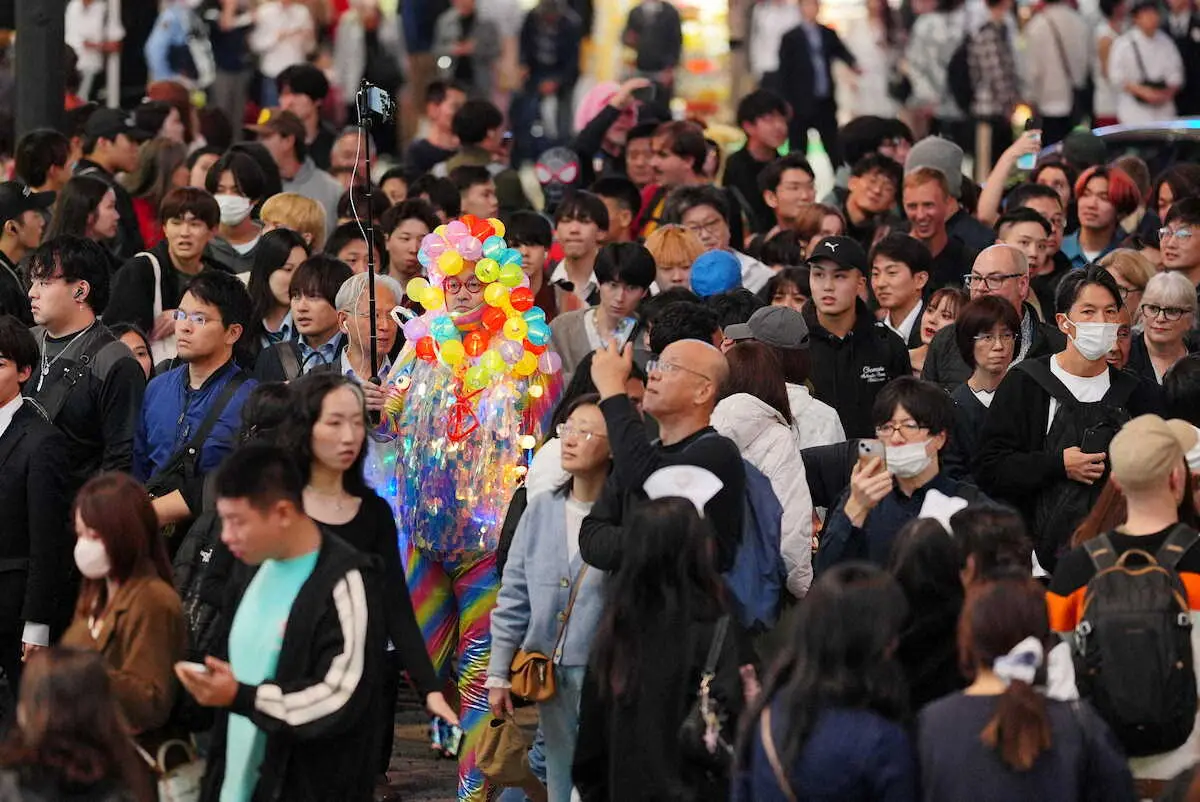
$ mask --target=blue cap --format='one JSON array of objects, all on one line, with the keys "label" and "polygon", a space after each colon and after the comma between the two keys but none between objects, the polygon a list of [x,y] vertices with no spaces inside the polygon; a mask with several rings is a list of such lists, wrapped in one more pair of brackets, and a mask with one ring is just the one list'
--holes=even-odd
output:
[{"label": "blue cap", "polygon": [[732,252],[721,250],[710,250],[698,257],[691,267],[691,288],[698,296],[707,297],[741,287],[741,264]]}]

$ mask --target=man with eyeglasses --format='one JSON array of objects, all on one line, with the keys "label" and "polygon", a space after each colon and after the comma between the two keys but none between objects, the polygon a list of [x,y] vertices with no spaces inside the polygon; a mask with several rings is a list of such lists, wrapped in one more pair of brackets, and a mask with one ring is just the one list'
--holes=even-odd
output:
[{"label": "man with eyeglasses", "polygon": [[810,282],[812,297],[802,310],[811,338],[811,378],[815,397],[837,410],[847,437],[869,437],[872,430],[871,411],[876,395],[888,381],[913,373],[908,351],[903,340],[875,318],[860,297],[866,282],[867,255],[856,241],[848,237],[830,237],[820,241],[810,256]]},{"label": "man with eyeglasses", "polygon": [[[1011,303],[1021,322],[1019,348],[1014,357],[1014,364],[1024,359],[1043,356],[1059,352],[1066,344],[1065,337],[1058,330],[1039,321],[1036,312],[1027,301],[1029,290],[1029,263],[1023,252],[1011,245],[998,244],[985,249],[975,261],[970,273],[964,275],[964,284],[972,299],[988,295],[996,295]],[[970,378],[972,371],[963,359],[956,343],[956,327],[952,324],[939,331],[931,342],[921,375],[923,379],[937,383],[949,392]]]},{"label": "man with eyeglasses", "polygon": [[220,271],[205,271],[189,282],[173,314],[179,358],[182,364],[152,379],[147,386],[133,446],[133,475],[151,491],[160,525],[178,524],[197,515],[202,509],[204,477],[231,451],[240,427],[241,407],[257,382],[249,378],[233,360],[234,349],[252,315],[252,303],[244,284],[234,276]]},{"label": "man with eyeglasses", "polygon": [[613,456],[613,469],[601,495],[580,528],[579,545],[584,562],[607,572],[619,568],[627,539],[645,535],[623,528],[634,507],[644,499],[643,483],[655,470],[670,465],[693,465],[710,471],[722,481],[722,488],[704,507],[715,538],[715,561],[719,573],[730,569],[742,539],[742,519],[746,481],[741,455],[732,441],[716,433],[710,422],[721,386],[728,375],[728,364],[719,350],[707,342],[684,340],[668,344],[658,359],[647,364],[648,381],[642,408],[658,422],[660,439],[652,443],[644,423],[626,393],[626,383],[632,369],[632,348],[611,343],[594,353],[591,373],[599,395]]},{"label": "man with eyeglasses", "polygon": [[718,250],[732,253],[737,259],[741,270],[742,286],[754,292],[759,291],[775,273],[771,269],[757,260],[732,247],[731,209],[726,193],[712,185],[677,187],[667,197],[665,219],[670,222],[679,224],[696,235],[706,250]]},{"label": "man with eyeglasses", "polygon": [[812,564],[817,575],[842,561],[867,560],[883,567],[887,562],[896,536],[904,525],[918,516],[931,489],[950,497],[961,497],[973,502],[982,496],[977,489],[967,483],[954,480],[941,471],[941,452],[946,446],[954,421],[954,402],[936,385],[908,376],[893,380],[881,390],[872,408],[873,433],[884,445],[885,455],[857,461],[852,471],[849,487],[831,510]]},{"label": "man with eyeglasses", "polygon": [[1176,202],[1171,206],[1163,226],[1159,231],[1160,244],[1163,260],[1163,268],[1168,271],[1181,272],[1197,289],[1198,300],[1200,297],[1200,198],[1185,198]]}]

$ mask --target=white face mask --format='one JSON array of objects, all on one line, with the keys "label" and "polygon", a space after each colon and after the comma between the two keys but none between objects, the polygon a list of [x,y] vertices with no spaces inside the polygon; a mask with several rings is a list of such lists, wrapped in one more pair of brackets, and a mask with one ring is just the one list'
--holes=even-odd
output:
[{"label": "white face mask", "polygon": [[74,550],[74,557],[76,564],[83,576],[89,579],[100,579],[106,577],[112,568],[103,542],[99,539],[79,538],[76,542]]},{"label": "white face mask", "polygon": [[242,196],[227,194],[219,194],[214,197],[219,206],[221,223],[228,226],[235,226],[240,224],[249,216],[252,206],[250,200]]},{"label": "white face mask", "polygon": [[910,443],[900,446],[885,445],[885,449],[887,470],[899,478],[912,478],[923,472],[932,463],[932,458],[928,455],[926,447],[929,441],[923,441],[916,443]]},{"label": "white face mask", "polygon": [[1076,322],[1068,320],[1075,329],[1075,335],[1069,337],[1074,344],[1077,351],[1088,361],[1097,361],[1106,357],[1116,344],[1118,336],[1119,323],[1089,322]]}]

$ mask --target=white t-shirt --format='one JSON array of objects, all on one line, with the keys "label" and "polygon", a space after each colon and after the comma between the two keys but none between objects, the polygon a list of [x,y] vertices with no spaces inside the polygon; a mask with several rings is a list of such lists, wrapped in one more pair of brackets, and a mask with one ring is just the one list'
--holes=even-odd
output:
[{"label": "white t-shirt", "polygon": [[71,0],[66,9],[65,16],[64,41],[74,50],[78,58],[77,67],[83,73],[97,73],[105,68],[105,55],[100,51],[84,47],[84,42],[119,41],[125,39],[125,31],[122,25],[119,14],[108,14],[106,0],[95,0],[89,5],[85,5],[83,0]]},{"label": "white t-shirt", "polygon": [[249,38],[249,47],[260,55],[259,69],[266,78],[274,79],[289,66],[305,63],[310,46],[315,42],[315,25],[308,7],[301,3],[294,3],[286,7],[273,0],[260,6],[255,15],[255,26]]},{"label": "white t-shirt", "polygon": [[569,562],[573,562],[579,553],[579,536],[583,520],[589,513],[594,503],[578,501],[569,494],[565,502],[566,522],[566,528]]},{"label": "white t-shirt", "polygon": [[[1109,373],[1107,369],[1095,377],[1080,377],[1068,372],[1061,367],[1057,357],[1051,357],[1050,364],[1051,373],[1063,383],[1079,403],[1092,403],[1099,402],[1109,390],[1111,382]],[[1050,403],[1047,430],[1052,426],[1059,404],[1056,399],[1051,398]]]}]

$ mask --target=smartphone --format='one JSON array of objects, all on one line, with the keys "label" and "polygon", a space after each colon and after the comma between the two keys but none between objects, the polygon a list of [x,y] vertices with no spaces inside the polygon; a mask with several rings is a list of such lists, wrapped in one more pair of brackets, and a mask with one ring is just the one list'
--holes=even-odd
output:
[{"label": "smartphone", "polygon": [[435,726],[437,733],[435,740],[447,754],[457,757],[460,753],[464,737],[464,731],[458,726],[439,718],[435,718]]},{"label": "smartphone", "polygon": [[626,317],[617,326],[614,330],[612,337],[619,349],[623,349],[630,339],[637,326],[638,320],[633,317]]},{"label": "smartphone", "polygon": [[858,463],[863,464],[874,458],[878,458],[881,462],[883,467],[886,469],[886,450],[884,444],[879,439],[863,439],[858,441]]},{"label": "smartphone", "polygon": [[[1024,171],[1031,171],[1035,168],[1038,156],[1037,153],[1023,155],[1017,159],[1017,169]],[[1036,137],[1040,147],[1041,141],[1042,121],[1040,115],[1034,115],[1027,120],[1025,126],[1025,131],[1037,131]]]},{"label": "smartphone", "polygon": [[206,674],[210,673],[208,667],[202,663],[187,661],[181,661],[175,664],[177,668],[193,673],[202,674]]},{"label": "smartphone", "polygon": [[1112,426],[1101,425],[1090,427],[1085,430],[1081,439],[1080,450],[1087,454],[1096,454],[1107,453],[1115,432]]},{"label": "smartphone", "polygon": [[640,103],[645,104],[651,104],[655,102],[657,95],[658,88],[657,83],[652,81],[648,87],[633,91],[633,98]]}]

